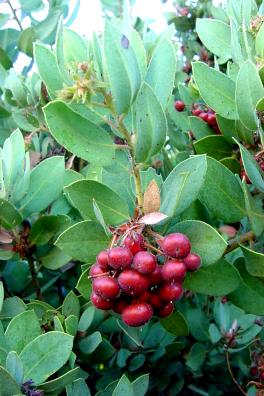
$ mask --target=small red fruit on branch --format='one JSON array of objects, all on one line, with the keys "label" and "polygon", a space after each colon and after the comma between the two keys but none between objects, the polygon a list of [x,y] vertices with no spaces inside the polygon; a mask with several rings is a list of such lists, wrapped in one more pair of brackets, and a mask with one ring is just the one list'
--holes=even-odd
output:
[{"label": "small red fruit on branch", "polygon": [[[201,258],[196,254],[191,252],[191,244],[187,236],[181,233],[174,233],[161,237],[151,231],[149,235],[155,239],[156,243],[160,248],[153,246],[144,236],[133,229],[129,232],[128,227],[122,227],[123,232],[116,234],[109,249],[100,252],[97,257],[97,262],[90,267],[89,276],[92,281],[93,291],[91,297],[91,301],[98,309],[107,310],[111,309],[122,317],[123,322],[129,326],[141,326],[148,322],[154,315],[163,318],[168,316],[174,311],[174,302],[180,299],[184,293],[182,285],[187,271],[195,271],[201,266]],[[159,264],[161,257],[164,264]],[[115,242],[119,246],[113,246]]]}]

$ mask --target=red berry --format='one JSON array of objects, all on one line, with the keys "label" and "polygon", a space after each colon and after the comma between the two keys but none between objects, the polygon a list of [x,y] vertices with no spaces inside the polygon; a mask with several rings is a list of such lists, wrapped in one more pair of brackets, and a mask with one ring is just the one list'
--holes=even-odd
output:
[{"label": "red berry", "polygon": [[169,281],[183,281],[184,278],[186,274],[186,266],[181,260],[175,259],[172,260],[167,260],[164,265],[163,265],[161,270],[162,274],[164,280]]},{"label": "red berry", "polygon": [[105,299],[113,299],[117,297],[120,293],[120,288],[119,288],[117,280],[112,278],[108,276],[104,276],[96,278],[93,281],[93,289],[95,293]]},{"label": "red berry", "polygon": [[263,381],[264,381],[264,371],[262,371],[259,375],[260,380]]},{"label": "red berry", "polygon": [[142,235],[132,231],[125,239],[124,242],[125,247],[129,249],[132,253],[134,255],[139,252],[145,250],[144,245],[144,238]]},{"label": "red berry", "polygon": [[108,259],[108,251],[104,250],[105,251],[101,251],[97,256],[97,260],[96,258],[97,263],[102,267],[100,268],[107,269],[108,269],[109,264]]},{"label": "red berry", "polygon": [[126,308],[129,304],[129,303],[126,299],[122,298],[119,298],[119,299],[115,301],[115,303],[113,307],[113,311],[119,314],[121,314],[123,312],[124,308]]},{"label": "red berry", "polygon": [[202,110],[198,108],[197,109],[193,109],[192,112],[193,115],[198,117],[202,112]]},{"label": "red berry", "polygon": [[176,111],[180,112],[184,111],[185,107],[185,103],[183,101],[179,100],[177,100],[176,102],[175,100],[174,106]]},{"label": "red berry", "polygon": [[161,271],[162,266],[158,265],[157,265],[155,270],[148,276],[150,283],[151,286],[157,285],[163,282],[163,279]]},{"label": "red berry", "polygon": [[131,305],[130,305],[125,308],[122,313],[122,318],[123,322],[129,326],[137,327],[143,325],[151,319],[153,315],[153,311],[151,306],[149,304],[145,303],[136,303]]},{"label": "red berry", "polygon": [[216,125],[216,115],[214,114],[209,114],[207,119],[207,123],[212,126],[215,125]]},{"label": "red berry", "polygon": [[216,124],[212,126],[212,128],[216,134],[221,135],[221,132],[217,124]]},{"label": "red berry", "polygon": [[118,282],[121,289],[126,293],[130,295],[138,295],[144,292],[149,286],[149,281],[147,277],[141,274],[137,271],[132,269],[133,270],[126,270],[121,273],[118,278]]},{"label": "red berry", "polygon": [[92,293],[90,297],[90,298],[94,306],[99,309],[104,310],[108,310],[113,308],[114,304],[114,302],[109,300],[104,299],[100,296],[93,292]]},{"label": "red berry", "polygon": [[138,297],[138,301],[141,302],[149,302],[151,297],[151,292],[147,290],[145,291]]},{"label": "red berry", "polygon": [[151,293],[151,296],[149,302],[152,307],[158,309],[162,309],[164,306],[164,302],[161,298],[158,293]]},{"label": "red berry", "polygon": [[187,271],[194,271],[198,270],[201,264],[201,259],[199,255],[192,253],[190,253],[183,261],[186,267]]},{"label": "red berry", "polygon": [[105,275],[105,269],[103,269],[100,265],[96,263],[97,264],[93,264],[90,268],[89,273],[89,277],[93,278],[95,276],[101,275]]},{"label": "red berry", "polygon": [[156,259],[154,255],[146,251],[142,251],[137,253],[134,257],[132,266],[135,269],[139,272],[143,274],[148,274],[153,272],[156,268],[157,264]]},{"label": "red berry", "polygon": [[258,375],[258,368],[256,366],[252,366],[250,369],[250,374],[255,377],[256,376]]},{"label": "red berry", "polygon": [[206,112],[201,112],[199,115],[199,119],[200,117],[203,121],[207,122],[208,118],[208,113]]},{"label": "red berry", "polygon": [[191,249],[191,245],[189,240],[184,234],[178,233],[173,233],[166,236],[161,240],[160,244],[161,248],[166,255],[176,258],[180,258],[181,259],[185,257],[189,254]]},{"label": "red berry", "polygon": [[161,287],[159,293],[161,297],[164,301],[170,302],[171,301],[178,300],[181,298],[183,291],[182,285],[178,283],[169,283],[165,282]]},{"label": "red berry", "polygon": [[122,247],[116,247],[109,250],[108,255],[109,264],[112,268],[116,269],[127,268],[131,265],[133,258],[133,256],[130,250],[126,248]]},{"label": "red berry", "polygon": [[170,315],[173,311],[174,310],[174,306],[173,303],[170,302],[157,312],[157,316],[160,317],[166,317]]}]

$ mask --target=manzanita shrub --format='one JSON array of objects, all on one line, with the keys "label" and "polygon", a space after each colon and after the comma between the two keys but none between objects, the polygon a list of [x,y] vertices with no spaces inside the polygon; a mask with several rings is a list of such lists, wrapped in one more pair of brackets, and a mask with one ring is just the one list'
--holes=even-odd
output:
[{"label": "manzanita shrub", "polygon": [[[1,30],[0,39],[4,42],[0,54],[1,117],[0,185],[0,395],[66,396],[223,395],[229,394],[262,395],[264,388],[264,214],[263,207],[264,179],[264,5],[252,0],[228,0],[224,7],[216,7],[209,1],[175,2],[175,15],[166,14],[170,26],[158,37],[149,29],[146,21],[131,19],[129,2],[102,1],[105,12],[105,30],[88,40],[64,25],[63,18],[68,14],[67,1],[50,2],[46,25],[51,29],[44,39],[32,13],[43,6],[42,1],[21,1],[21,18],[31,17],[31,28],[19,31]],[[30,55],[38,71],[28,76],[29,67],[19,77],[12,68],[19,50]],[[16,11],[10,7],[19,26],[23,29]],[[55,39],[54,19],[58,25]]]}]

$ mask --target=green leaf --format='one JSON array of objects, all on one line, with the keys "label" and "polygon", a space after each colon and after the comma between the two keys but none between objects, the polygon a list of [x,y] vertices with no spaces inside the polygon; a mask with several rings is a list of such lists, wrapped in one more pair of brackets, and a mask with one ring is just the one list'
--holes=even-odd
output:
[{"label": "green leaf", "polygon": [[79,321],[78,327],[78,331],[82,331],[81,332],[85,331],[89,328],[93,321],[95,313],[95,307],[93,306],[88,306],[82,314]]},{"label": "green leaf", "polygon": [[170,232],[180,232],[187,235],[191,242],[193,252],[201,256],[203,266],[207,266],[214,263],[220,259],[224,253],[227,246],[226,242],[220,234],[212,227],[208,224],[198,220],[187,220],[177,224],[170,229]]},{"label": "green leaf", "polygon": [[84,221],[73,225],[61,234],[55,244],[65,253],[74,258],[78,260],[92,263],[95,259],[97,254],[107,246],[109,240],[105,233],[103,229],[98,223],[90,221]]},{"label": "green leaf", "polygon": [[246,173],[248,176],[253,185],[262,192],[264,192],[264,182],[263,175],[264,175],[259,166],[257,162],[250,152],[241,144],[237,141],[236,142],[239,146],[242,160]]},{"label": "green leaf", "polygon": [[219,136],[211,135],[213,136],[208,136],[194,142],[194,147],[197,154],[206,154],[216,159],[216,160],[220,160],[223,158],[231,156],[233,150],[232,149],[232,145],[223,137],[225,136]]},{"label": "green leaf", "polygon": [[59,156],[56,156],[46,159],[36,166],[32,171],[30,175],[30,182],[27,193],[23,200],[22,199],[20,210],[23,210],[24,213],[29,214],[36,212],[39,212],[45,209],[58,197],[62,190],[63,185],[64,167],[64,157]]},{"label": "green leaf", "polygon": [[230,44],[231,40],[231,30],[229,25],[219,20],[206,18],[199,19],[199,17],[196,21],[196,30],[198,35],[200,39],[208,50],[219,57],[221,61],[221,63],[225,63],[227,60],[232,58],[231,53],[231,48]]},{"label": "green leaf", "polygon": [[21,223],[23,219],[21,215],[17,209],[11,203],[6,200],[2,199],[0,199],[0,225],[4,228],[9,230],[14,228]]},{"label": "green leaf", "polygon": [[110,22],[106,21],[103,42],[104,52],[107,71],[110,83],[110,87],[114,100],[115,107],[118,114],[127,113],[136,95],[141,83],[141,76],[139,67],[136,56],[132,47],[128,41],[128,45],[122,45],[124,38],[128,40],[121,32],[113,26]]},{"label": "green leaf", "polygon": [[73,344],[73,337],[67,334],[54,331],[52,331],[41,335],[29,343],[22,351],[20,355],[24,368],[25,374],[24,376],[25,380],[32,379],[36,385],[40,384],[57,371],[66,363],[70,356]]},{"label": "green leaf", "polygon": [[4,298],[4,290],[3,283],[4,282],[0,281],[0,314],[2,309]]},{"label": "green leaf", "polygon": [[103,217],[107,224],[119,224],[127,220],[129,216],[128,208],[126,202],[122,199],[112,190],[104,184],[91,180],[80,180],[66,187],[65,191],[71,203],[80,213],[84,219],[97,220],[93,208],[93,201],[94,199],[102,213]]},{"label": "green leaf", "polygon": [[149,384],[149,374],[144,374],[132,381],[133,391],[135,396],[143,396],[147,393]]},{"label": "green leaf", "polygon": [[232,293],[228,297],[231,302],[244,310],[248,313],[256,315],[264,315],[264,283],[262,279],[254,277],[247,272],[244,264],[243,259],[239,259],[236,266],[239,271],[241,278],[241,282],[239,287]]},{"label": "green leaf", "polygon": [[201,343],[196,343],[194,344],[193,344],[189,353],[186,360],[186,364],[192,371],[196,371],[200,369],[203,364],[205,360],[207,351],[205,345]]},{"label": "green leaf", "polygon": [[23,375],[24,375],[22,362],[21,361],[18,355],[15,351],[10,351],[7,356],[6,361],[6,368],[7,370],[16,381],[19,385],[21,385],[23,380]]},{"label": "green leaf", "polygon": [[201,119],[195,116],[190,116],[189,119],[190,125],[190,129],[197,140],[204,138],[210,135],[213,135],[213,131],[212,130],[208,125],[208,124]]},{"label": "green leaf", "polygon": [[213,323],[211,323],[209,329],[209,333],[211,341],[213,344],[218,342],[222,337],[222,335],[220,331],[217,326]]},{"label": "green leaf", "polygon": [[33,57],[33,44],[36,39],[36,33],[34,28],[33,27],[29,27],[22,31],[19,38],[18,45],[19,50],[26,54],[27,56],[32,57]]},{"label": "green leaf", "polygon": [[0,313],[0,319],[9,319],[25,311],[26,310],[26,306],[23,301],[23,300],[16,296],[12,297],[9,297],[4,300],[2,305],[2,309]]},{"label": "green leaf", "polygon": [[76,288],[82,296],[84,298],[87,300],[88,300],[92,291],[92,287],[91,282],[88,278],[89,273],[89,269],[88,269],[84,271],[80,277],[76,286]]},{"label": "green leaf", "polygon": [[134,396],[133,387],[132,383],[130,382],[126,376],[127,375],[123,375],[118,382],[112,394],[112,396],[125,396],[123,395],[130,396]]},{"label": "green leaf", "polygon": [[177,336],[187,336],[189,332],[188,326],[186,321],[184,317],[180,312],[176,311],[174,311],[169,317],[161,319],[160,318],[160,322],[165,329],[169,332]]},{"label": "green leaf", "polygon": [[78,324],[78,317],[74,315],[70,315],[65,319],[65,323],[66,333],[67,333],[73,336],[75,336],[77,332]]},{"label": "green leaf", "polygon": [[236,84],[236,102],[237,110],[240,119],[244,126],[253,131],[258,127],[258,121],[256,113],[256,107],[257,103],[264,95],[264,89],[256,67],[251,60],[247,60],[241,67],[238,74]]},{"label": "green leaf", "polygon": [[159,152],[162,148],[165,142],[167,133],[167,121],[164,112],[160,103],[152,88],[144,82],[142,85],[137,97],[134,107],[134,126],[136,133],[136,161],[139,162],[147,163],[151,161],[151,157]]},{"label": "green leaf", "polygon": [[22,134],[19,129],[16,129],[4,143],[3,148],[1,155],[3,159],[3,165],[4,185],[6,190],[11,193],[15,187],[15,184],[18,183],[19,179],[23,174],[24,164],[25,150],[24,139]]},{"label": "green leaf", "polygon": [[46,215],[48,216],[43,216],[36,220],[32,227],[30,231],[29,239],[32,244],[41,245],[45,244],[60,231],[61,228],[67,224],[70,220],[67,216],[61,215]]},{"label": "green leaf", "polygon": [[264,44],[263,46],[264,38],[264,28],[263,24],[262,24],[256,36],[255,43],[255,45],[256,55],[260,57],[260,58],[264,58]]},{"label": "green leaf", "polygon": [[160,211],[169,216],[177,216],[190,206],[191,203],[197,198],[198,194],[204,183],[206,172],[206,156],[195,156],[183,161],[174,168],[165,181],[162,187],[161,194],[161,204]]},{"label": "green leaf", "polygon": [[34,58],[36,62],[38,69],[39,74],[41,78],[44,82],[52,98],[56,98],[58,91],[63,90],[63,79],[57,64],[55,56],[45,45],[38,43],[34,43]]},{"label": "green leaf", "polygon": [[217,262],[207,267],[200,268],[197,272],[193,273],[188,273],[186,278],[184,282],[184,287],[193,291],[199,293],[207,295],[219,296],[223,296],[228,294],[235,290],[239,286],[240,280],[239,274],[235,267],[234,267],[225,260],[223,258]]},{"label": "green leaf", "polygon": [[9,396],[20,395],[21,393],[20,387],[13,378],[4,367],[0,366],[0,382],[1,396]]},{"label": "green leaf", "polygon": [[77,297],[74,293],[73,291],[70,291],[65,298],[63,302],[62,309],[62,314],[67,317],[71,315],[74,315],[79,318],[80,310],[80,303]]},{"label": "green leaf", "polygon": [[194,77],[200,93],[205,102],[216,112],[222,116],[228,119],[237,119],[238,117],[235,101],[235,83],[228,77],[224,74],[216,70],[201,62],[194,62],[193,65],[193,71]]},{"label": "green leaf", "polygon": [[33,310],[29,310],[21,313],[13,318],[10,322],[6,330],[5,335],[7,343],[10,349],[20,353],[24,348],[28,344],[41,334],[41,329],[37,318]]},{"label": "green leaf", "polygon": [[85,354],[92,354],[102,341],[102,337],[100,332],[98,331],[95,332],[80,340],[79,344],[81,352]]},{"label": "green leaf", "polygon": [[239,174],[241,170],[241,167],[239,162],[236,158],[232,157],[228,157],[220,160],[221,163],[228,168],[231,172],[235,174]]},{"label": "green leaf", "polygon": [[38,385],[38,389],[42,389],[45,392],[60,392],[64,390],[67,385],[71,384],[78,379],[82,378],[83,377],[85,373],[79,368],[81,367],[75,367],[75,368],[69,371],[55,379],[46,382],[42,384]]},{"label": "green leaf", "polygon": [[241,246],[241,248],[243,252],[245,258],[246,268],[250,275],[257,277],[264,277],[264,254],[259,253],[252,250],[243,246]]},{"label": "green leaf", "polygon": [[84,38],[74,31],[64,27],[63,32],[63,47],[65,59],[65,62],[71,67],[79,63],[85,62],[89,59],[88,48],[88,44]]},{"label": "green leaf", "polygon": [[67,396],[91,396],[91,394],[88,387],[86,383],[83,379],[79,379],[75,381],[70,385],[68,385],[67,384],[66,389]]},{"label": "green leaf", "polygon": [[252,229],[257,236],[261,235],[264,229],[264,215],[262,205],[262,200],[259,196],[253,197],[250,193],[246,182],[245,179],[242,183],[242,186],[244,193],[246,209]]},{"label": "green leaf", "polygon": [[176,70],[176,56],[173,45],[170,41],[164,38],[158,42],[150,60],[146,75],[145,80],[151,87],[156,95],[164,110],[166,109],[167,105],[173,89]]},{"label": "green leaf", "polygon": [[72,85],[73,81],[69,72],[66,66],[65,62],[64,49],[63,45],[64,37],[64,32],[62,24],[62,18],[61,16],[57,27],[57,28],[55,44],[55,54],[57,62],[57,64],[65,84],[70,85]]},{"label": "green leaf", "polygon": [[93,163],[98,163],[102,166],[110,163],[114,154],[114,145],[111,138],[108,133],[97,125],[71,110],[66,104],[61,101],[55,101],[44,107],[44,114],[51,133],[58,143],[74,154],[83,159]]},{"label": "green leaf", "polygon": [[240,183],[231,171],[219,162],[209,157],[207,159],[207,171],[204,184],[199,196],[202,202],[207,208],[211,215],[228,223],[232,223],[241,220],[245,215],[245,206],[243,192]]},{"label": "green leaf", "polygon": [[66,254],[60,249],[56,247],[53,247],[45,256],[41,256],[40,258],[40,262],[44,267],[48,269],[55,270],[60,268],[71,260],[71,256],[70,256]]}]

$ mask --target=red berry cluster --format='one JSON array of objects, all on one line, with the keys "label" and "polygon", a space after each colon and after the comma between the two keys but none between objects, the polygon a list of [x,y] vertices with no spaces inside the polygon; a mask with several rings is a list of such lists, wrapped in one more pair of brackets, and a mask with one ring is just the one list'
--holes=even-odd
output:
[{"label": "red berry cluster", "polygon": [[[130,326],[141,326],[150,320],[154,314],[159,317],[169,316],[173,311],[174,307],[173,302],[180,299],[183,293],[182,285],[187,271],[195,271],[200,267],[201,261],[199,256],[191,252],[191,245],[189,240],[184,234],[178,233],[169,234],[157,242],[161,250],[154,248],[158,252],[156,256],[145,249],[147,244],[142,234],[131,232],[125,239],[121,245],[100,252],[97,257],[97,261],[90,269],[89,276],[92,280],[93,291],[91,295],[91,301],[98,308],[104,310],[111,309],[115,312],[121,314],[123,322]],[[157,260],[164,257],[164,264],[160,265]]]},{"label": "red berry cluster", "polygon": [[[217,134],[221,134],[220,130],[217,124],[216,116],[215,111],[207,107],[202,103],[196,103],[192,105],[192,109],[191,111],[192,115],[193,115],[200,118],[207,123],[212,130]],[[181,112],[185,110],[186,106],[184,102],[180,100],[176,100],[174,104],[175,110],[179,112]]]}]

